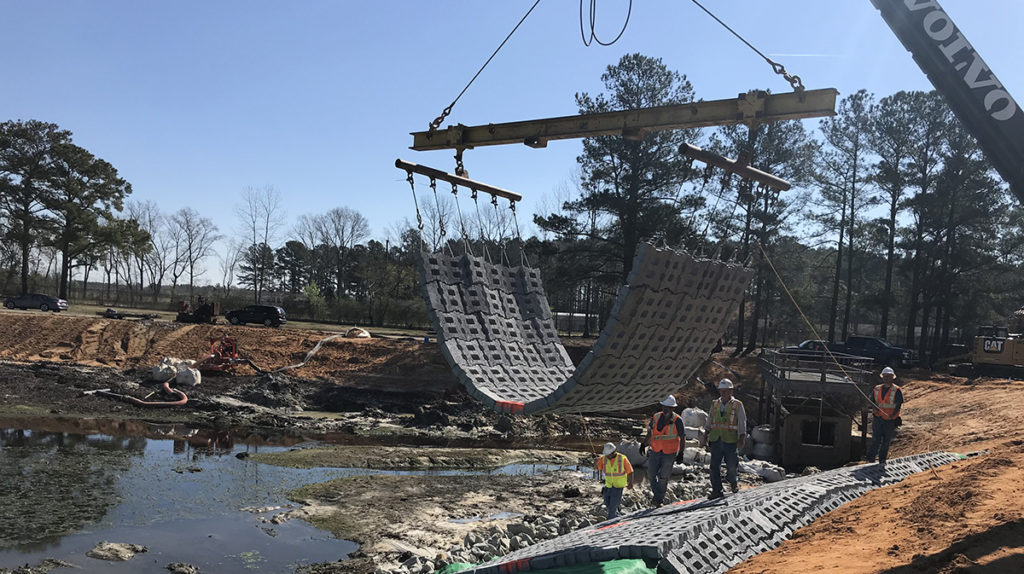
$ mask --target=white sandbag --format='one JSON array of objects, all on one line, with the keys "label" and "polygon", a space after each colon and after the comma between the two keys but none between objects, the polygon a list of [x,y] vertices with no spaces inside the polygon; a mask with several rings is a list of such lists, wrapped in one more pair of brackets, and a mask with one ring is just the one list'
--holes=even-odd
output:
[{"label": "white sandbag", "polygon": [[765,463],[758,474],[767,482],[775,482],[783,480],[786,478],[784,469],[775,465]]},{"label": "white sandbag", "polygon": [[[166,357],[152,368],[152,380],[159,382],[164,382],[173,379],[180,384],[199,384],[200,378],[199,372],[191,367],[195,364],[195,360],[183,360],[179,358],[171,357]],[[182,375],[182,372],[195,371],[186,375]],[[195,381],[193,382],[184,382],[186,381]]]},{"label": "white sandbag", "polygon": [[644,464],[647,459],[647,454],[640,454],[640,445],[638,441],[632,440],[634,441],[624,441],[619,443],[616,448],[617,452],[621,453],[626,456],[631,465],[635,467]]},{"label": "white sandbag", "polygon": [[177,385],[183,385],[194,386],[200,384],[201,380],[201,374],[198,369],[190,368],[183,368],[178,370],[174,380]]},{"label": "white sandbag", "polygon": [[696,440],[700,441],[703,436],[704,436],[706,431],[703,427],[697,427],[685,426],[685,439],[690,440]]},{"label": "white sandbag", "polygon": [[710,454],[705,450],[698,448],[685,448],[683,459],[686,464],[707,464],[710,459]]},{"label": "white sandbag", "polygon": [[769,425],[760,425],[753,428],[751,432],[751,435],[756,442],[763,443],[774,444],[774,433],[772,429]]},{"label": "white sandbag", "polygon": [[683,448],[699,448],[706,445],[701,443],[701,441],[697,440],[683,440]]},{"label": "white sandbag", "polygon": [[698,427],[702,428],[706,427],[708,416],[706,412],[697,408],[685,408],[682,413],[683,422],[685,427]]},{"label": "white sandbag", "polygon": [[345,335],[346,338],[371,338],[371,334],[364,329],[357,327],[353,327],[348,330]]},{"label": "white sandbag", "polygon": [[759,459],[766,460],[771,459],[774,454],[774,444],[755,442],[752,451],[752,456]]}]

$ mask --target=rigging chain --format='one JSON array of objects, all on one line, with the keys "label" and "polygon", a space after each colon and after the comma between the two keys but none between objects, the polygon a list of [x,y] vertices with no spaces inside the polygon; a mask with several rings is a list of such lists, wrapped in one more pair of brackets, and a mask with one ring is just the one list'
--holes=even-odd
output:
[{"label": "rigging chain", "polygon": [[418,204],[415,188],[415,183],[412,171],[407,171],[407,182],[411,185],[412,194],[416,211],[417,225],[421,235],[421,241],[422,239],[422,231],[424,227],[423,219]]},{"label": "rigging chain", "polygon": [[455,197],[455,201],[460,223],[461,232],[466,251],[472,253],[467,230],[461,209],[461,204],[458,198],[458,188],[457,184],[453,183],[451,192]]},{"label": "rigging chain", "polygon": [[772,60],[739,34],[721,20],[705,7],[697,0],[690,0],[731,33],[764,59],[772,68],[775,73],[782,76],[791,86],[794,91],[801,94],[805,89],[802,81],[799,76],[789,74],[783,65]]}]

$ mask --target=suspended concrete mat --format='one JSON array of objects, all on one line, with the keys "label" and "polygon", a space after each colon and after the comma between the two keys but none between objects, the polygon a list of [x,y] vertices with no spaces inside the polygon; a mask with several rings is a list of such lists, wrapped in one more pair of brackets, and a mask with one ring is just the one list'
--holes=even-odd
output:
[{"label": "suspended concrete mat", "polygon": [[636,512],[521,549],[459,574],[511,574],[627,558],[642,558],[658,562],[657,572],[668,574],[704,574],[721,573],[755,555],[776,547],[796,530],[825,514],[875,488],[895,484],[913,474],[962,459],[962,455],[939,451],[888,460],[886,466],[871,464],[840,468],[748,489],[715,501],[680,502],[655,509]]},{"label": "suspended concrete mat", "polygon": [[559,340],[537,268],[496,265],[470,254],[423,253],[421,269],[425,298],[442,350],[457,376],[475,398],[502,412],[605,412],[652,405],[681,387],[688,377],[708,358],[732,317],[754,272],[741,265],[695,258],[687,253],[641,245],[626,285],[619,290],[610,318],[594,346],[576,369]]}]

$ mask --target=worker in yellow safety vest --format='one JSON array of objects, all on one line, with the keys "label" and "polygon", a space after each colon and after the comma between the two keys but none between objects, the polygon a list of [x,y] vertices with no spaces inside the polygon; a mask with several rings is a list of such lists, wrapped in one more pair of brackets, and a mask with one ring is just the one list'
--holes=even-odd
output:
[{"label": "worker in yellow safety vest", "polygon": [[673,411],[677,406],[677,401],[673,395],[669,395],[666,399],[660,402],[662,409],[654,415],[649,423],[645,437],[641,444],[649,444],[650,448],[647,454],[647,474],[652,490],[652,504],[656,507],[664,504],[664,498],[671,475],[673,466],[680,450],[682,440],[685,436],[685,427],[682,418]]},{"label": "worker in yellow safety vest", "polygon": [[875,406],[872,424],[872,439],[869,443],[866,454],[867,461],[873,463],[877,459],[880,464],[885,465],[890,444],[902,423],[900,413],[904,398],[901,387],[894,385],[896,377],[894,370],[886,366],[881,373],[882,383],[874,387],[873,398]]},{"label": "worker in yellow safety vest", "polygon": [[738,449],[743,449],[746,432],[746,416],[742,402],[733,397],[734,382],[724,377],[718,384],[720,397],[712,402],[706,426],[708,444],[710,448],[710,477],[712,489],[709,499],[723,498],[723,488],[720,467],[724,458],[726,464],[727,476],[732,492],[738,492]]},{"label": "worker in yellow safety vest", "polygon": [[625,455],[618,453],[615,445],[610,442],[604,445],[602,455],[597,459],[596,469],[604,474],[604,486],[602,490],[603,500],[608,510],[608,519],[613,519],[619,515],[618,509],[622,498],[623,490],[629,483],[629,477],[633,472],[633,468]]}]

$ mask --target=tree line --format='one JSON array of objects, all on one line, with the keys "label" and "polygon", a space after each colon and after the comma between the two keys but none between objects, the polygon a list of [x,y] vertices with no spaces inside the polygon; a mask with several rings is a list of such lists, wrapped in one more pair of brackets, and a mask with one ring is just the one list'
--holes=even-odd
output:
[{"label": "tree line", "polygon": [[[638,141],[612,136],[584,139],[573,186],[533,216],[536,236],[517,238],[519,223],[508,209],[462,210],[466,198],[414,186],[414,193],[436,195],[415,204],[422,229],[407,220],[395,226],[388,239],[371,238],[368,220],[348,206],[298,217],[295,227],[285,232],[281,195],[272,187],[244,189],[237,209],[238,229],[229,237],[190,207],[165,215],[152,203],[127,200],[132,190],[111,165],[72,144],[69,132],[38,120],[0,123],[0,219],[4,240],[0,258],[9,284],[14,276],[27,291],[32,268],[52,270],[60,295],[67,296],[77,269],[84,289],[92,273],[100,273],[110,296],[156,302],[193,293],[213,256],[224,274],[210,282],[259,302],[288,300],[309,318],[372,324],[422,325],[426,322],[415,263],[421,248],[471,250],[495,260],[540,267],[552,310],[606,320],[618,287],[627,281],[638,245],[648,242],[751,265],[756,272],[728,337],[742,354],[761,346],[815,337],[839,341],[852,334],[876,334],[921,350],[934,361],[952,344],[965,341],[975,325],[1008,320],[1021,305],[1021,211],[970,136],[937,92],[900,92],[879,98],[862,90],[841,98],[835,116],[819,121],[815,131],[799,121],[653,133]],[[604,93],[575,95],[579,113],[586,114],[689,102],[699,97],[690,81],[655,58],[629,53],[603,73]],[[677,151],[682,142],[694,143],[790,181],[793,189],[782,193],[686,160]],[[582,334],[595,336],[587,320]]]}]

